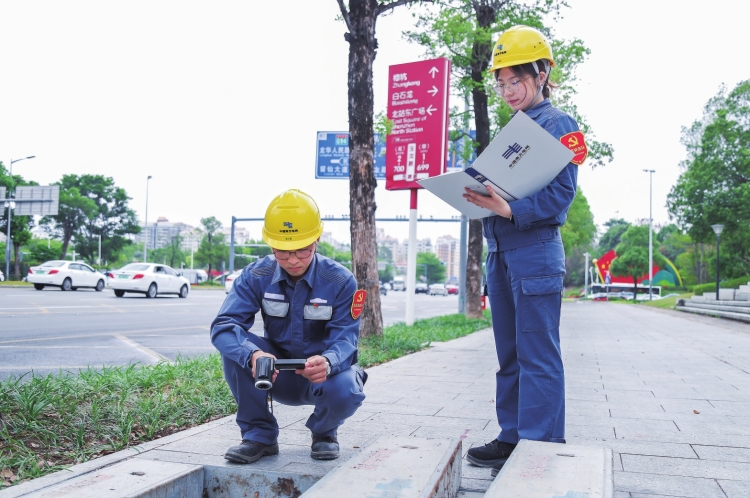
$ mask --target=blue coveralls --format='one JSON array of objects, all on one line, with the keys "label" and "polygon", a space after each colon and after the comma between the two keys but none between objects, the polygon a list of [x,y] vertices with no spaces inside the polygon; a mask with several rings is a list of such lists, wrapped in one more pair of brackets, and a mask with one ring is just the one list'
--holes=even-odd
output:
[{"label": "blue coveralls", "polygon": [[[315,253],[309,269],[295,284],[271,255],[257,261],[246,267],[236,281],[211,326],[211,341],[222,355],[225,378],[238,404],[237,420],[243,439],[269,444],[276,443],[279,431],[277,421],[267,407],[266,391],[255,388],[251,360],[253,352],[260,350],[281,358],[306,359],[317,354],[326,357],[331,364],[331,373],[323,383],[315,384],[292,371],[280,371],[271,391],[273,399],[288,405],[316,405],[306,425],[315,435],[332,436],[343,422],[354,413],[364,400],[363,385],[364,372],[356,365],[359,328],[359,319],[352,318],[351,307],[357,283],[350,271],[327,257]],[[263,318],[265,337],[259,337],[249,331],[259,310]]]},{"label": "blue coveralls", "polygon": [[[578,169],[570,162],[548,186],[533,195],[509,203],[513,214],[511,219],[498,216],[483,218],[483,231],[488,244],[486,274],[496,348],[500,368],[496,375],[496,412],[501,431],[497,440],[514,444],[523,439],[564,443],[565,407],[564,373],[560,347],[559,326],[565,262],[565,257],[559,227],[563,225],[576,193]],[[545,99],[525,113],[556,138],[579,130],[576,122]]]}]

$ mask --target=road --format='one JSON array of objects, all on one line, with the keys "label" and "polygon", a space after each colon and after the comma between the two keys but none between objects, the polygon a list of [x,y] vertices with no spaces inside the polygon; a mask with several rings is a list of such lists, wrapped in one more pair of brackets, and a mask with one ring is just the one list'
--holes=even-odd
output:
[{"label": "road", "polygon": [[[79,368],[122,365],[134,363],[152,364],[164,359],[172,361],[179,356],[188,357],[210,354],[215,351],[209,339],[209,327],[226,295],[221,291],[192,291],[186,300],[168,295],[151,300],[139,295],[127,295],[117,299],[109,288],[100,293],[82,289],[75,292],[62,292],[56,289],[35,290],[30,288],[0,288],[0,379],[23,374],[31,370],[41,374],[63,370],[75,371]],[[457,313],[457,297],[416,295],[415,313],[416,319]],[[405,320],[406,293],[390,291],[381,301],[385,325]],[[263,326],[259,314],[251,331],[262,335]]]}]

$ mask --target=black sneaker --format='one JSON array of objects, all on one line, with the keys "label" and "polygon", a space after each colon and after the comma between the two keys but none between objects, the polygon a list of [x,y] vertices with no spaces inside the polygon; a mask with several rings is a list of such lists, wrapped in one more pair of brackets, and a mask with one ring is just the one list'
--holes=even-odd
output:
[{"label": "black sneaker", "polygon": [[467,459],[471,464],[482,467],[493,467],[497,465],[503,465],[517,445],[503,442],[493,439],[492,441],[480,447],[471,448],[468,452]]},{"label": "black sneaker", "polygon": [[275,455],[279,453],[279,448],[277,443],[269,445],[254,441],[247,440],[243,440],[240,445],[230,447],[224,456],[230,462],[243,464],[255,462],[265,455]]},{"label": "black sneaker", "polygon": [[313,434],[312,438],[311,457],[318,460],[331,460],[339,458],[339,446],[336,435],[330,436],[320,436]]}]

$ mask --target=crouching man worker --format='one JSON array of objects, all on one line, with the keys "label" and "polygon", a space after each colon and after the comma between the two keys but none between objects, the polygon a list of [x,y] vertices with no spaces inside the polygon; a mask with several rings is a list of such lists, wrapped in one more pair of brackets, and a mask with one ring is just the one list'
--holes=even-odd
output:
[{"label": "crouching man worker", "polygon": [[[228,448],[225,458],[235,463],[252,463],[266,455],[277,455],[279,427],[267,404],[267,392],[254,386],[255,363],[262,355],[280,359],[306,359],[305,369],[275,371],[271,392],[272,399],[286,405],[315,405],[306,425],[312,433],[311,458],[323,460],[339,458],[337,428],[358,409],[365,397],[363,389],[367,374],[356,365],[360,314],[363,308],[365,291],[358,291],[352,272],[330,259],[315,252],[323,227],[317,205],[311,197],[298,190],[288,190],[273,199],[266,212],[262,236],[274,253],[247,266],[236,280],[211,328],[211,341],[222,355],[225,378],[238,405],[237,420],[242,436],[242,444]],[[265,338],[249,332],[259,311],[263,319]]]}]

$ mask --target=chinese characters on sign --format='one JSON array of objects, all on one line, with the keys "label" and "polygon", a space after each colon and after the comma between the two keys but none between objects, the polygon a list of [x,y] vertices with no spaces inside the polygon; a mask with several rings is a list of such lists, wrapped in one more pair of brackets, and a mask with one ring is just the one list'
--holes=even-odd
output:
[{"label": "chinese characters on sign", "polygon": [[[349,132],[317,132],[317,143],[315,179],[349,179]],[[375,145],[374,156],[374,173],[377,180],[385,180],[385,143],[380,141],[379,135],[375,132],[374,141]]]},{"label": "chinese characters on sign", "polygon": [[386,189],[393,190],[421,188],[415,181],[441,174],[444,168],[447,152],[448,112],[450,61],[444,58],[429,60],[390,66],[389,75],[388,117],[393,121],[393,127],[386,141]]}]

